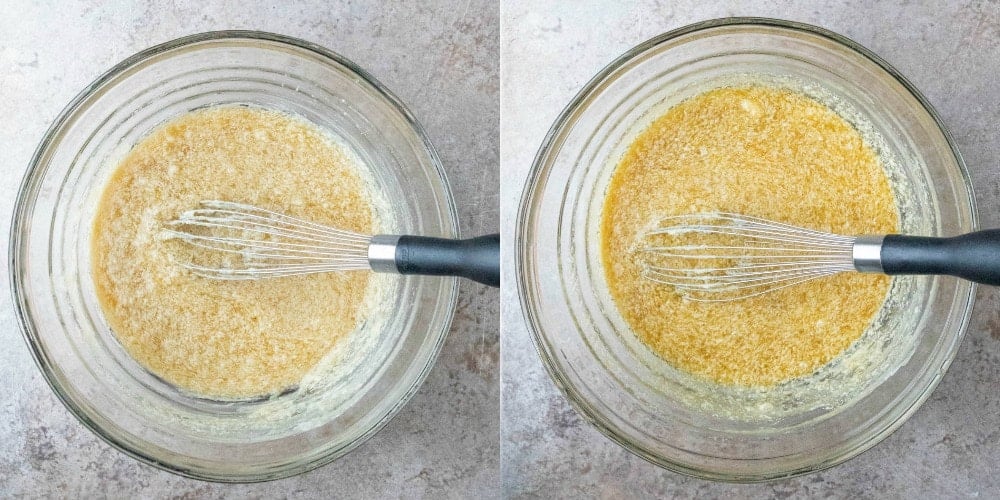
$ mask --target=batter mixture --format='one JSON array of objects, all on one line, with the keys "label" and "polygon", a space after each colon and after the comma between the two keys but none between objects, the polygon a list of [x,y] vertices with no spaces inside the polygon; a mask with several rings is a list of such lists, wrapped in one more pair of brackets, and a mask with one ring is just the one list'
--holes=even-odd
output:
[{"label": "batter mixture", "polygon": [[736,302],[708,303],[685,300],[673,288],[642,278],[636,251],[642,232],[665,216],[705,212],[734,212],[846,235],[897,233],[898,215],[888,179],[877,155],[854,127],[826,106],[794,91],[764,86],[714,89],[682,102],[667,111],[634,140],[614,172],[606,196],[601,223],[602,260],[611,295],[624,319],[642,342],[673,366],[721,384],[765,387],[810,374],[834,358],[860,337],[886,298],[890,278],[880,275],[844,273]]},{"label": "batter mixture", "polygon": [[196,276],[179,267],[178,262],[211,259],[181,242],[163,237],[162,226],[202,200],[215,199],[247,203],[356,232],[371,233],[377,226],[361,164],[348,150],[312,124],[279,112],[245,107],[215,107],[187,114],[163,125],[137,144],[117,168],[107,185],[94,222],[92,242],[93,275],[101,307],[117,339],[134,358],[159,377],[191,393],[223,399],[240,399],[277,393],[295,386],[334,346],[357,327],[367,314],[362,300],[369,282],[368,272],[334,273],[253,281],[217,281]]}]

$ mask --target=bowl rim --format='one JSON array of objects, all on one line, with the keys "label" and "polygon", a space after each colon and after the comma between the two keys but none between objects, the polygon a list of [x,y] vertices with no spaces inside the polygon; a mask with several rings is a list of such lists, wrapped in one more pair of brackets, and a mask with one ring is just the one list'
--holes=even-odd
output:
[{"label": "bowl rim", "polygon": [[376,95],[397,111],[420,141],[429,158],[432,169],[427,175],[434,175],[443,188],[443,199],[438,201],[444,212],[444,222],[456,239],[461,234],[457,209],[451,187],[439,155],[424,129],[403,102],[376,78],[347,58],[318,44],[294,37],[258,30],[219,30],[186,35],[144,49],[124,59],[101,74],[76,95],[60,112],[46,131],[31,157],[18,189],[10,224],[7,260],[10,292],[18,325],[35,363],[47,384],[63,405],[81,424],[110,446],[138,461],[184,477],[222,483],[250,483],[276,480],[308,472],[342,457],[378,433],[407,404],[429,375],[450,332],[457,303],[459,284],[455,278],[445,290],[447,306],[441,327],[425,365],[396,403],[368,430],[344,445],[296,466],[248,475],[213,474],[208,470],[183,468],[161,460],[134,447],[125,440],[107,433],[72,402],[62,390],[53,373],[30,314],[31,307],[26,297],[19,292],[23,257],[18,249],[22,246],[24,222],[34,209],[33,203],[28,203],[29,194],[34,202],[35,188],[47,170],[39,168],[42,159],[59,137],[70,119],[87,100],[103,89],[106,84],[159,55],[189,46],[207,42],[241,41],[245,42],[262,41],[306,51],[335,66],[339,66],[358,77],[362,84],[370,86]]},{"label": "bowl rim", "polygon": [[975,300],[977,285],[971,282],[966,307],[962,313],[950,354],[918,397],[893,421],[882,430],[849,452],[826,461],[794,470],[769,474],[727,474],[695,468],[660,457],[626,438],[581,396],[550,353],[552,349],[542,332],[540,313],[533,308],[529,299],[531,295],[523,248],[528,237],[529,200],[534,199],[543,172],[542,163],[563,131],[566,124],[593,95],[600,92],[602,83],[613,73],[641,54],[659,45],[687,35],[717,28],[740,26],[776,28],[825,38],[850,50],[879,67],[903,86],[928,114],[945,139],[956,162],[966,190],[972,231],[980,228],[974,189],[966,164],[952,135],[935,109],[913,84],[885,60],[852,39],[822,27],[796,21],[762,17],[727,17],[700,21],[654,36],[625,51],[597,72],[574,96],[557,116],[537,150],[520,196],[515,223],[514,247],[515,279],[522,319],[546,372],[577,414],[609,439],[631,453],[659,467],[691,477],[734,483],[760,483],[798,476],[830,468],[853,458],[870,449],[896,430],[925,402],[944,376],[956,355],[967,330]]}]

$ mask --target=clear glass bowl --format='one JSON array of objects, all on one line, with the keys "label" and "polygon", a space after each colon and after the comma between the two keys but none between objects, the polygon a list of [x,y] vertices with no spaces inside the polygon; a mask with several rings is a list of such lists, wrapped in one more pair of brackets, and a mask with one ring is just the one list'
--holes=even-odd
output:
[{"label": "clear glass bowl", "polygon": [[31,162],[17,200],[11,232],[11,284],[18,316],[29,347],[49,384],[70,411],[101,438],[141,461],[187,476],[220,481],[253,481],[273,479],[304,472],[340,457],[374,434],[407,402],[428,374],[447,334],[456,304],[457,282],[453,278],[391,277],[395,293],[377,338],[344,346],[351,360],[321,391],[300,391],[264,401],[221,402],[187,396],[143,369],[118,344],[101,314],[90,275],[90,232],[97,203],[106,181],[124,152],[161,123],[192,110],[211,105],[253,105],[293,113],[337,134],[371,166],[378,187],[392,203],[389,218],[402,233],[457,237],[457,214],[440,161],[423,131],[403,105],[370,75],[342,57],[310,43],[267,33],[232,31],[194,35],[153,47],[124,61],[99,78],[71,102],[47,132]]},{"label": "clear glass bowl", "polygon": [[772,417],[762,417],[755,405],[763,392],[708,384],[672,368],[643,345],[629,329],[610,298],[601,265],[598,227],[605,190],[616,164],[634,137],[675,102],[711,88],[745,81],[748,74],[761,81],[792,86],[824,100],[865,128],[883,157],[893,159],[898,169],[890,173],[905,232],[934,235],[955,234],[977,229],[977,218],[969,178],[955,145],[926,100],[887,63],[854,42],[823,29],[797,23],[755,18],[711,20],[661,35],[628,51],[593,78],[559,116],[538,152],[520,201],[516,237],[516,282],[532,339],[551,377],[586,420],[623,447],[660,466],[693,476],[730,481],[758,481],[801,474],[835,465],[870,448],[900,426],[930,394],[952,360],[964,334],[974,297],[974,285],[951,278],[894,278],[889,299],[880,314],[881,335],[868,330],[829,373],[808,382],[809,391],[779,385],[768,398],[776,404]]}]

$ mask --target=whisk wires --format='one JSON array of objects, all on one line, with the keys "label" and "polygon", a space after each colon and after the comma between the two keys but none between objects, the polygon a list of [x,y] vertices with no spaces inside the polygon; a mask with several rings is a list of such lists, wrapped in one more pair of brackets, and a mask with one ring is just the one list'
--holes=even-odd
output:
[{"label": "whisk wires", "polygon": [[854,269],[852,255],[854,238],[807,229],[759,218],[729,213],[709,213],[673,216],[662,219],[656,228],[646,233],[644,240],[646,245],[638,250],[644,277],[673,287],[686,298],[699,301],[728,301],[752,297],[822,277]]},{"label": "whisk wires", "polygon": [[[225,201],[212,200],[201,202],[198,208],[184,212],[175,220],[169,222],[163,230],[165,237],[179,239],[196,248],[218,253],[226,258],[219,259],[217,255],[192,252],[192,260],[179,263],[184,267],[199,275],[216,279],[242,280],[336,271],[363,270],[369,268],[367,254],[370,236],[334,228],[253,206]],[[202,254],[201,262],[197,261],[198,254]]]}]

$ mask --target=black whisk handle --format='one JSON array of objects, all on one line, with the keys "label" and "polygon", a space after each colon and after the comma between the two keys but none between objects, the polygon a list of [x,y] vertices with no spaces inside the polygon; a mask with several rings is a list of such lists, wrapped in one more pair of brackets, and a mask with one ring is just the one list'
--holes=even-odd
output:
[{"label": "black whisk handle", "polygon": [[979,231],[949,238],[942,238],[894,235],[887,235],[883,241],[881,251],[881,261],[883,272],[890,275],[905,274],[942,274],[955,276],[979,283],[996,286],[1000,285],[1000,229]]},{"label": "black whisk handle", "polygon": [[400,236],[396,246],[395,258],[397,269],[400,274],[441,275],[463,277],[493,287],[500,287],[500,234],[494,234],[461,240],[414,236]]}]

